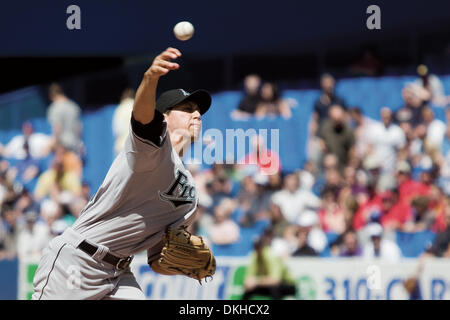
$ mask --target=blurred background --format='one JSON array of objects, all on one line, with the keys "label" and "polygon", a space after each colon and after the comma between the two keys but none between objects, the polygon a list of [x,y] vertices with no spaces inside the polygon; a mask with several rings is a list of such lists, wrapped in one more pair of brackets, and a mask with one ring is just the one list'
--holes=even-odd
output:
[{"label": "blurred background", "polygon": [[[0,299],[30,299],[32,282],[40,255],[49,241],[70,226],[99,186],[126,138],[135,91],[154,57],[170,45],[181,50],[180,69],[159,80],[158,93],[171,88],[208,89],[213,95],[212,109],[203,118],[203,132],[214,128],[225,134],[226,129],[263,130],[279,130],[278,148],[256,135],[248,139],[244,165],[195,163],[187,156],[184,161],[196,180],[200,203],[192,231],[204,237],[219,260],[215,280],[201,287],[188,279],[155,275],[146,265],[145,256],[135,258],[133,270],[146,295],[150,299],[450,299],[450,9],[447,1],[379,1],[381,30],[367,29],[369,1],[332,2],[262,1],[193,2],[173,1],[169,4],[140,1],[44,1],[30,2],[20,0],[0,5],[0,234]],[[173,36],[173,26],[182,19],[194,23],[195,37],[183,43]],[[73,3],[81,8],[81,30],[68,30],[66,8]],[[267,174],[268,165],[257,161],[256,152],[265,152],[277,172]],[[210,142],[206,136],[196,143],[204,150]]]}]

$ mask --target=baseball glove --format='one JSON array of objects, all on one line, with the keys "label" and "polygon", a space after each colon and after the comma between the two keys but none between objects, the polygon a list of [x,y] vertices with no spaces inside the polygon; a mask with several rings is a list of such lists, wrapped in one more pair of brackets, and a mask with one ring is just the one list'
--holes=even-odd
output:
[{"label": "baseball glove", "polygon": [[169,228],[163,236],[164,246],[161,252],[160,258],[151,263],[152,270],[158,273],[166,275],[185,275],[197,280],[201,283],[202,279],[210,277],[215,273],[216,265],[215,259],[211,251],[201,237],[193,235],[183,228],[179,228],[175,229]]}]

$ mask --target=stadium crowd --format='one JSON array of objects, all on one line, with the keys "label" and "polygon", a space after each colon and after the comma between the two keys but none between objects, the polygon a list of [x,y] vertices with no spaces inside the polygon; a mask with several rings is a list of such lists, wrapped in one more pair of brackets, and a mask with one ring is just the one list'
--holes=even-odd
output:
[{"label": "stadium crowd", "polygon": [[[328,73],[320,78],[321,93],[314,105],[314,112],[310,122],[307,163],[294,172],[283,171],[283,159],[266,147],[264,140],[257,136],[252,139],[252,149],[241,164],[215,164],[205,170],[195,164],[186,164],[195,179],[199,196],[199,206],[192,232],[202,235],[213,248],[228,247],[244,241],[252,243],[262,235],[275,256],[379,257],[394,261],[402,257],[402,252],[396,241],[396,231],[412,233],[427,231],[437,234],[433,242],[423,253],[441,257],[450,257],[450,110],[446,108],[446,122],[434,118],[432,106],[446,107],[449,103],[437,78],[420,65],[418,81],[405,85],[401,93],[405,105],[384,107],[380,111],[380,121],[366,117],[359,107],[346,105],[345,98],[335,95],[335,79]],[[24,123],[21,134],[0,147],[0,260],[18,257],[38,257],[51,238],[61,233],[73,223],[92,195],[89,185],[83,182],[83,161],[87,154],[82,144],[81,108],[66,96],[59,85],[53,84],[49,91],[50,104],[47,116],[52,128],[52,135],[35,132],[29,122]],[[296,101],[283,98],[275,83],[263,81],[257,74],[246,76],[244,97],[231,116],[237,121],[250,117],[282,116],[287,119],[292,117],[291,109],[296,107]],[[111,127],[116,139],[114,152],[119,153],[128,132],[134,92],[126,89],[116,110]],[[253,238],[243,239],[243,229],[257,229]],[[268,172],[268,167],[276,167],[276,173]]]}]

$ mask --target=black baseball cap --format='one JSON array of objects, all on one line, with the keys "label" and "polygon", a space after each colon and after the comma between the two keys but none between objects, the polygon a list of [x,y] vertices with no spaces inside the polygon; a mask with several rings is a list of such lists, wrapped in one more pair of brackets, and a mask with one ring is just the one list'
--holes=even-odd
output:
[{"label": "black baseball cap", "polygon": [[190,93],[182,89],[174,89],[163,92],[159,97],[156,102],[156,108],[159,112],[163,113],[169,110],[178,104],[185,101],[191,101],[195,102],[198,106],[200,110],[201,115],[207,112],[211,104],[212,99],[208,91],[201,89],[195,91]]}]

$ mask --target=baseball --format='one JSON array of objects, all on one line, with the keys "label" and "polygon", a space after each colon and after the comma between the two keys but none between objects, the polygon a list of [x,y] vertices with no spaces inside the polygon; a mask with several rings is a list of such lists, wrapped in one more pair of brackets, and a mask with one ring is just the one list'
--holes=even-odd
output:
[{"label": "baseball", "polygon": [[178,40],[184,41],[188,40],[193,36],[194,32],[194,28],[192,24],[187,21],[183,21],[176,24],[173,30],[175,35]]}]

